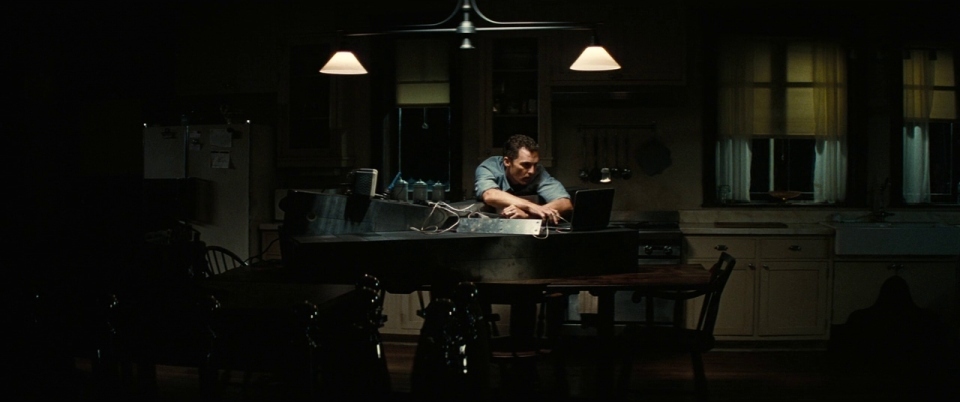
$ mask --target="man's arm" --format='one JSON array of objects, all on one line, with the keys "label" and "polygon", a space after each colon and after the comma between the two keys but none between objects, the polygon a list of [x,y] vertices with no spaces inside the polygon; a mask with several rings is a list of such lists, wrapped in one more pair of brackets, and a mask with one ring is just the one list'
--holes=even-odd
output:
[{"label": "man's arm", "polygon": [[572,201],[568,198],[565,197],[556,199],[544,205],[546,207],[552,208],[556,210],[564,217],[569,217],[570,213],[573,209]]},{"label": "man's arm", "polygon": [[485,204],[500,210],[513,205],[521,207],[525,211],[532,206],[537,206],[537,204],[525,198],[519,197],[504,191],[497,188],[490,188],[481,194],[481,199]]},{"label": "man's arm", "polygon": [[569,198],[558,198],[544,205],[539,205],[524,198],[518,197],[498,189],[489,189],[482,194],[483,202],[500,210],[500,215],[505,218],[511,219],[536,217],[547,220],[555,224],[559,223],[561,216],[566,214],[573,209]]}]

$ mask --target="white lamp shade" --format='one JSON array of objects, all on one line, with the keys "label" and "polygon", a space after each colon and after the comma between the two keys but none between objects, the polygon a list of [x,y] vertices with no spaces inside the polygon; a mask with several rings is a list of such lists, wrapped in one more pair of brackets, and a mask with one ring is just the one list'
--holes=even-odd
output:
[{"label": "white lamp shade", "polygon": [[580,71],[607,71],[620,69],[621,67],[603,47],[598,45],[593,45],[587,47],[578,58],[570,67],[571,70]]},{"label": "white lamp shade", "polygon": [[319,73],[341,75],[356,75],[367,74],[367,70],[362,65],[353,53],[348,51],[337,51],[331,58],[319,71]]}]

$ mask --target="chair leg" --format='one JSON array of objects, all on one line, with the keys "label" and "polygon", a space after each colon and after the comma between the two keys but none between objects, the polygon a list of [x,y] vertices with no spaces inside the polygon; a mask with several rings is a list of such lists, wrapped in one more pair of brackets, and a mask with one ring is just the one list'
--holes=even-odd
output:
[{"label": "chair leg", "polygon": [[570,388],[568,378],[566,354],[568,352],[565,348],[566,346],[562,344],[562,340],[558,340],[552,347],[554,349],[551,353],[550,357],[552,364],[553,372],[553,376],[556,386],[555,385],[556,394],[562,396],[568,396]]},{"label": "chair leg", "polygon": [[708,393],[707,380],[705,374],[703,363],[702,354],[699,352],[692,352],[691,357],[694,373],[695,389],[697,400],[702,401],[709,401]]},{"label": "chair leg", "polygon": [[616,385],[616,390],[618,394],[623,395],[627,392],[633,367],[633,357],[628,354],[625,354],[621,361],[620,371]]},{"label": "chair leg", "polygon": [[216,401],[219,397],[218,389],[219,371],[212,357],[208,354],[201,362],[198,368],[198,377],[200,390],[204,400],[209,401]]},{"label": "chair leg", "polygon": [[[626,342],[618,344],[617,347],[620,351],[619,362],[620,360],[620,368],[617,380],[614,385],[616,393],[622,397],[628,393],[634,362],[640,352],[632,347],[629,338]],[[629,328],[626,329],[628,332]]]}]

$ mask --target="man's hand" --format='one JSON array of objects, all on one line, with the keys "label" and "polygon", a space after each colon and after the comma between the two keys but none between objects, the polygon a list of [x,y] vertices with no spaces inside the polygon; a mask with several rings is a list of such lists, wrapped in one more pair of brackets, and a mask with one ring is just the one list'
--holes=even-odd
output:
[{"label": "man's hand", "polygon": [[515,205],[510,205],[502,210],[500,214],[501,217],[509,219],[527,219],[530,215],[528,214],[519,207]]},{"label": "man's hand", "polygon": [[542,206],[534,204],[530,204],[522,207],[517,205],[511,205],[505,208],[501,212],[501,217],[509,219],[525,219],[535,217],[548,221],[554,224],[558,224],[560,219],[560,213],[556,209],[546,206]]},{"label": "man's hand", "polygon": [[561,214],[567,214],[574,209],[570,199],[565,197],[556,199],[542,206],[528,200],[513,195],[498,189],[489,189],[482,194],[482,199],[485,204],[498,209],[501,217],[511,219],[540,218],[557,225],[561,219]]},{"label": "man's hand", "polygon": [[561,217],[560,212],[556,209],[546,205],[542,205],[544,206],[533,204],[535,205],[530,206],[526,212],[530,215],[536,216],[549,222],[555,225],[559,223]]}]

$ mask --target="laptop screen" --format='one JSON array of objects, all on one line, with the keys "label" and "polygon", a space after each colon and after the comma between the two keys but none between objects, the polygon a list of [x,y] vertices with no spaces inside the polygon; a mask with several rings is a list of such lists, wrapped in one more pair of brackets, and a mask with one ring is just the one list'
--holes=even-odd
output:
[{"label": "laptop screen", "polygon": [[606,229],[609,225],[615,191],[613,188],[597,188],[595,189],[582,189],[575,192],[573,198],[574,210],[571,218],[570,227],[570,231],[583,231]]}]

